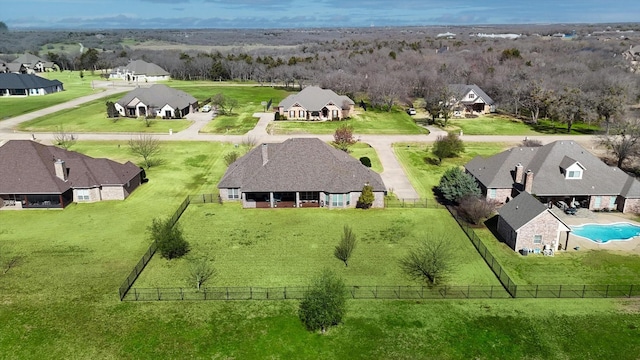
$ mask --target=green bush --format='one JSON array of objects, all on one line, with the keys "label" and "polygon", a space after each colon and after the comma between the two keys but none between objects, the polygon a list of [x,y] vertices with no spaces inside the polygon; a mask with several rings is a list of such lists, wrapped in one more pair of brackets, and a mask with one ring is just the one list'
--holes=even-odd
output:
[{"label": "green bush", "polygon": [[170,259],[178,258],[188,253],[190,249],[188,242],[183,237],[182,230],[178,224],[172,224],[171,219],[167,219],[163,220],[155,218],[152,222],[152,224],[148,229],[151,240],[156,242],[158,250],[163,258]]},{"label": "green bush", "polygon": [[363,165],[369,168],[371,168],[371,161],[369,157],[360,157],[359,160]]}]

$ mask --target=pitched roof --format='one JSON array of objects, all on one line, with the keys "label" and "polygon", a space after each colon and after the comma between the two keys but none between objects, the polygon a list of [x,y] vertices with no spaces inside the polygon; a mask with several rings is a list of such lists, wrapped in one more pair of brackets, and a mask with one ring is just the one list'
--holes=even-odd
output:
[{"label": "pitched roof", "polygon": [[187,93],[170,87],[163,84],[155,84],[150,87],[146,88],[139,87],[131,91],[122,97],[117,103],[126,108],[133,100],[134,103],[141,102],[150,107],[161,108],[168,104],[175,109],[183,109],[197,102],[197,101],[194,97]]},{"label": "pitched roof", "polygon": [[[519,147],[513,148],[488,158],[476,157],[466,164],[465,168],[487,188],[513,188],[515,166],[519,163],[523,165],[523,171],[531,170],[534,175],[532,193],[538,196],[595,195],[623,195],[627,197],[640,197],[640,184],[634,179],[616,167],[611,167],[573,141],[556,141],[541,147]],[[581,179],[566,179],[563,167],[572,161],[577,163],[585,169]]]},{"label": "pitched roof", "polygon": [[136,75],[157,76],[165,76],[170,75],[168,72],[159,66],[153,63],[149,63],[145,61],[141,60],[134,60],[129,62],[129,63],[125,68],[132,72]]},{"label": "pitched roof", "polygon": [[513,229],[517,231],[525,225],[543,213],[548,212],[553,216],[568,229],[570,228],[543,204],[530,194],[526,192],[522,192],[498,210],[499,216]]},{"label": "pitched roof", "polygon": [[[52,146],[48,146],[29,140],[10,140],[0,147],[0,194],[63,193],[72,188],[88,188],[106,185],[121,185],[125,184],[137,176],[142,171],[139,167],[130,162],[123,164],[104,158],[93,158],[86,155]],[[56,176],[54,164],[57,159],[63,160],[68,173],[67,182]]]},{"label": "pitched roof", "polygon": [[29,64],[32,65],[37,63],[38,62],[43,62],[47,61],[37,56],[30,53],[25,53],[13,61],[15,63],[25,64]]},{"label": "pitched roof", "polygon": [[296,104],[297,104],[309,111],[320,111],[325,106],[331,103],[341,108],[343,107],[343,103],[347,102],[349,104],[356,104],[348,97],[339,95],[331,90],[322,88],[315,86],[308,86],[298,93],[290,95],[281,102],[278,106],[288,109]]},{"label": "pitched roof", "polygon": [[[454,94],[457,99],[462,99],[468,92],[472,91],[488,105],[494,105],[494,100],[485,93],[481,88],[474,84],[473,85],[459,84],[450,84],[449,87],[450,91]],[[461,102],[464,103],[470,103],[468,102]],[[470,102],[472,103],[476,101]]]},{"label": "pitched roof", "polygon": [[365,183],[369,183],[375,191],[387,191],[379,174],[364,166],[356,159],[316,138],[291,138],[282,143],[266,143],[253,149],[248,153],[230,165],[217,188],[240,188],[242,192],[297,191],[323,191],[333,193],[347,193],[353,191],[361,191]]},{"label": "pitched roof", "polygon": [[33,74],[2,73],[0,73],[0,89],[34,89],[47,88],[62,85],[62,82],[55,80],[49,80]]}]

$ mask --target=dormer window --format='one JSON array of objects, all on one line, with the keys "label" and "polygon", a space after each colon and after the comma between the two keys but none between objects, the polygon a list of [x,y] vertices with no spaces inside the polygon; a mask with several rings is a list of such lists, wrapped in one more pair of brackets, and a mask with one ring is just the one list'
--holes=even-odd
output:
[{"label": "dormer window", "polygon": [[566,178],[569,179],[581,179],[582,177],[582,171],[580,170],[571,170],[573,171],[568,171],[567,174]]}]

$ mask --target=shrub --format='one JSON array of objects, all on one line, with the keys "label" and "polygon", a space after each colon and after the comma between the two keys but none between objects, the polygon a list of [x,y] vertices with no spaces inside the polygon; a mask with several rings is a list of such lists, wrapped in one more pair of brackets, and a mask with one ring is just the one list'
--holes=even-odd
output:
[{"label": "shrub", "polygon": [[363,165],[369,168],[371,168],[371,161],[369,157],[360,157],[359,160],[362,164]]},{"label": "shrub", "polygon": [[232,152],[225,154],[224,159],[227,166],[228,166],[235,162],[240,156],[240,154],[236,151],[232,151]]},{"label": "shrub", "polygon": [[522,141],[521,146],[524,147],[539,147],[543,146],[542,142],[539,140],[524,138],[526,139]]},{"label": "shrub", "polygon": [[347,292],[343,280],[338,277],[329,270],[324,270],[320,275],[313,280],[309,289],[305,294],[303,299],[300,303],[298,313],[300,319],[307,329],[311,331],[315,331],[319,330],[324,334],[328,327],[336,325],[340,323],[346,312],[346,304]]},{"label": "shrub", "polygon": [[426,239],[416,247],[410,250],[407,255],[400,260],[400,265],[403,271],[411,278],[423,280],[432,285],[436,285],[444,281],[449,273],[453,271],[454,253],[453,245],[444,238],[438,238],[434,239]]},{"label": "shrub", "polygon": [[474,178],[470,175],[466,173],[459,167],[454,167],[445,171],[437,188],[443,198],[451,202],[458,202],[464,198],[470,196],[480,196],[481,192]]},{"label": "shrub", "polygon": [[496,210],[497,203],[482,197],[474,196],[469,196],[460,200],[460,203],[458,207],[458,212],[467,222],[474,224],[479,224],[490,217]]},{"label": "shrub", "polygon": [[356,142],[353,138],[353,127],[350,125],[342,125],[336,129],[334,133],[334,141],[333,143],[335,147],[346,152],[349,152],[349,147]]},{"label": "shrub", "polygon": [[158,251],[160,252],[161,256],[167,259],[171,259],[178,258],[188,253],[190,248],[188,243],[184,238],[181,229],[178,224],[172,224],[171,219],[167,219],[163,220],[159,219],[153,219],[152,224],[148,229],[151,240],[156,242]]},{"label": "shrub", "polygon": [[361,194],[358,199],[357,202],[356,207],[359,208],[364,209],[368,209],[372,206],[374,201],[375,201],[375,196],[373,192],[373,188],[371,185],[367,184],[363,187]]}]

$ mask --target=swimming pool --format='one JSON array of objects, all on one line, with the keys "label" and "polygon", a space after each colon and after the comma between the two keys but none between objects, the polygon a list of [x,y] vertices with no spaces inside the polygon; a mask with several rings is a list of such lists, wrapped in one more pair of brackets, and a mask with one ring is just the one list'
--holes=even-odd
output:
[{"label": "swimming pool", "polygon": [[572,227],[572,234],[588,239],[597,243],[606,243],[612,241],[622,241],[629,240],[636,236],[640,236],[640,226],[629,223],[614,223],[610,224],[586,224]]}]

